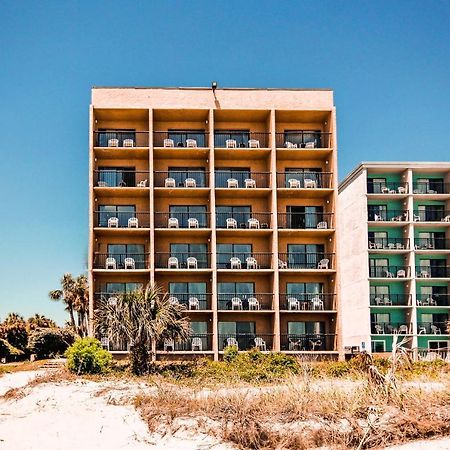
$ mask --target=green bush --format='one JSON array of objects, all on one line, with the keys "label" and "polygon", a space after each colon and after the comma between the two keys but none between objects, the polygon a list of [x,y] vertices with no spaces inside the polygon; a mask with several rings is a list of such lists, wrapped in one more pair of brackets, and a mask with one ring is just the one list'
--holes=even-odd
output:
[{"label": "green bush", "polygon": [[231,346],[227,346],[224,350],[223,358],[225,362],[231,363],[232,362],[237,359],[238,354],[238,350],[237,346],[233,345]]},{"label": "green bush", "polygon": [[337,361],[335,362],[331,362],[326,365],[326,374],[329,376],[339,378],[347,375],[351,372],[351,368],[349,364],[346,362],[341,361]]},{"label": "green bush", "polygon": [[22,357],[24,356],[24,352],[22,350],[18,349],[10,344],[7,340],[3,339],[0,338],[0,358],[3,359],[9,360],[16,359],[16,357]]},{"label": "green bush", "polygon": [[36,354],[37,358],[40,359],[54,357],[64,354],[68,347],[74,343],[76,336],[70,329],[48,328],[39,328],[31,332],[28,343],[28,348],[31,353]]},{"label": "green bush", "polygon": [[112,362],[112,358],[111,354],[102,348],[100,341],[94,338],[81,338],[76,340],[75,343],[66,350],[65,355],[67,358],[67,365],[70,371],[79,374],[99,374],[108,371]]}]

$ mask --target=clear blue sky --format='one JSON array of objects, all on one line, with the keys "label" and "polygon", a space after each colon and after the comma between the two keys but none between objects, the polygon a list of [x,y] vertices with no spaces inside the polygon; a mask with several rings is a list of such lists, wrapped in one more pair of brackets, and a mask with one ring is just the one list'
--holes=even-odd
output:
[{"label": "clear blue sky", "polygon": [[35,312],[45,313],[63,323],[65,316],[62,306],[48,301],[47,294],[50,289],[58,287],[61,274],[67,271],[77,274],[85,271],[87,258],[88,109],[91,86],[208,86],[213,79],[228,87],[330,87],[334,89],[338,116],[339,161],[340,179],[362,160],[448,160],[450,145],[450,2],[446,0],[309,1],[195,1],[16,1],[2,0],[0,8],[0,105],[1,199],[0,318],[12,310],[29,316]]}]

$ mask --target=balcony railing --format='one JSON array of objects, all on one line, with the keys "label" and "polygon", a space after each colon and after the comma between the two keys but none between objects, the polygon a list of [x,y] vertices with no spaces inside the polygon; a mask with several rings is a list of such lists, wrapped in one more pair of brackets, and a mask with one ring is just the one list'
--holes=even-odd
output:
[{"label": "balcony railing", "polygon": [[169,300],[172,303],[180,304],[185,306],[187,310],[193,311],[198,310],[210,310],[212,301],[212,293],[176,293],[174,294],[168,294]]},{"label": "balcony railing", "polygon": [[314,352],[335,351],[335,334],[328,334],[321,333],[317,334],[281,334],[281,351],[310,351]]},{"label": "balcony railing", "polygon": [[232,253],[217,253],[217,269],[233,269],[246,270],[271,269],[272,253],[250,252],[236,252]]},{"label": "balcony railing", "polygon": [[411,305],[411,295],[407,294],[370,294],[370,306],[404,306]]},{"label": "balcony railing", "polygon": [[386,194],[408,194],[408,183],[406,182],[396,183],[398,182],[372,182],[368,181],[367,186],[367,194],[380,194],[378,193]]},{"label": "balcony railing", "polygon": [[450,249],[450,239],[442,238],[415,238],[415,250],[441,250]]},{"label": "balcony railing", "polygon": [[331,132],[322,132],[310,130],[303,130],[301,131],[288,131],[276,133],[276,144],[277,148],[296,148],[300,149],[305,148],[331,148]]},{"label": "balcony railing", "polygon": [[369,239],[368,244],[368,249],[379,250],[400,250],[409,249],[409,238],[396,238],[388,237],[386,238],[375,238]]},{"label": "balcony railing", "polygon": [[208,228],[210,225],[210,213],[192,212],[193,213],[183,212],[175,212],[171,213],[161,212],[155,212],[155,228],[170,228],[174,229],[183,228],[195,229],[202,228]]},{"label": "balcony railing", "polygon": [[270,173],[266,172],[232,171],[234,172],[217,170],[215,172],[215,188],[268,188],[270,185]]},{"label": "balcony railing", "polygon": [[246,311],[269,310],[273,310],[273,294],[269,293],[261,293],[247,294],[249,293],[223,294],[218,293],[218,309],[222,311],[238,311],[242,310]]},{"label": "balcony railing", "polygon": [[116,212],[94,211],[95,222],[94,227],[119,228],[150,228],[150,212]]},{"label": "balcony railing", "polygon": [[379,266],[375,267],[371,266],[373,267],[369,267],[369,277],[376,278],[389,278],[387,279],[396,278],[406,278],[410,277],[410,266]]},{"label": "balcony railing", "polygon": [[278,213],[278,229],[328,229],[333,228],[333,221],[334,213],[314,213],[293,212],[289,213]]},{"label": "balcony railing", "polygon": [[254,212],[220,212],[216,214],[216,228],[239,229],[267,229],[271,228],[271,213],[267,212],[258,213]]},{"label": "balcony railing", "polygon": [[450,266],[416,266],[416,274],[417,278],[450,278]]},{"label": "balcony railing", "polygon": [[107,269],[116,270],[120,269],[125,270],[130,270],[145,269],[149,268],[149,253],[125,253],[127,254],[94,253],[93,269]]},{"label": "balcony railing", "polygon": [[214,133],[214,144],[215,148],[227,148],[231,150],[234,148],[268,148],[269,144],[269,139],[270,133],[263,132],[241,131],[227,130],[222,131],[216,130]]},{"label": "balcony railing", "polygon": [[155,254],[155,264],[156,268],[171,269],[205,269],[210,268],[210,253],[199,253],[195,252],[185,253],[165,253],[159,252]]},{"label": "balcony railing", "polygon": [[330,311],[335,310],[335,294],[321,293],[312,293],[290,294],[282,293],[284,294],[280,294],[280,309],[284,311],[319,311],[323,310]]},{"label": "balcony railing", "polygon": [[149,172],[145,171],[135,171],[117,170],[111,169],[113,170],[94,170],[94,185],[100,187],[149,187]]},{"label": "balcony railing", "polygon": [[165,147],[172,148],[176,147],[195,148],[201,148],[208,147],[208,133],[204,131],[173,130],[175,131],[155,131],[153,134],[153,147]]},{"label": "balcony railing", "polygon": [[277,188],[294,188],[309,189],[332,188],[332,173],[328,172],[314,172],[292,171],[286,172],[277,172]]},{"label": "balcony railing", "polygon": [[426,182],[413,182],[413,194],[446,194],[450,193],[450,183],[440,182],[433,181],[432,183]]},{"label": "balcony railing", "polygon": [[412,327],[410,323],[404,322],[396,322],[384,323],[378,322],[380,323],[371,323],[371,333],[374,334],[412,334]]},{"label": "balcony railing", "polygon": [[154,171],[154,187],[177,188],[201,188],[208,187],[209,183],[209,172],[201,170],[196,171],[187,169],[183,171]]},{"label": "balcony railing", "polygon": [[148,147],[148,141],[149,131],[134,131],[112,130],[104,130],[102,131],[94,131],[94,145],[97,147],[118,147],[123,148],[144,147]]},{"label": "balcony railing", "polygon": [[441,306],[445,307],[450,306],[450,294],[423,294],[416,296],[416,300],[417,306]]},{"label": "balcony railing", "polygon": [[213,336],[212,333],[205,333],[201,334],[195,333],[196,334],[191,334],[187,340],[180,342],[176,342],[172,339],[168,338],[157,343],[157,350],[169,352],[173,351],[184,352],[197,352],[212,351],[212,340]]},{"label": "balcony railing", "polygon": [[450,222],[450,211],[446,211],[439,209],[428,208],[425,210],[414,210],[414,216],[413,218],[414,222],[423,222],[421,221],[430,222]]},{"label": "balcony railing", "polygon": [[408,211],[400,210],[390,210],[386,211],[379,211],[378,213],[368,212],[368,221],[382,222],[391,221],[397,221],[401,222],[404,221],[408,221]]},{"label": "balcony railing", "polygon": [[418,334],[424,334],[441,335],[441,334],[445,335],[449,334],[447,330],[447,322],[418,322],[417,326],[417,330]]},{"label": "balcony railing", "polygon": [[294,253],[279,253],[278,267],[281,269],[334,269],[334,253]]},{"label": "balcony railing", "polygon": [[232,345],[237,345],[238,350],[249,350],[253,348],[257,348],[262,351],[269,351],[273,349],[273,334],[264,334],[256,333],[254,334],[219,334],[218,341],[219,351],[224,350],[227,346]]}]

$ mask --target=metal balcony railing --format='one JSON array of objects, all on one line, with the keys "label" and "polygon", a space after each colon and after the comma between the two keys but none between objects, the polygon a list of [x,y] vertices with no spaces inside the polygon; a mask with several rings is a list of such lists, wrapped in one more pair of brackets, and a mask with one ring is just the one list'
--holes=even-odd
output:
[{"label": "metal balcony railing", "polygon": [[416,278],[450,278],[450,266],[416,266]]},{"label": "metal balcony railing", "polygon": [[155,255],[155,268],[172,269],[205,269],[210,268],[210,253],[198,253],[194,252],[186,253],[169,253],[157,252]]},{"label": "metal balcony railing", "polygon": [[272,253],[250,252],[234,252],[232,253],[217,253],[217,269],[233,269],[246,270],[271,269]]},{"label": "metal balcony railing", "polygon": [[168,294],[170,302],[177,303],[185,306],[187,310],[193,311],[198,310],[210,310],[212,302],[212,293],[171,293],[173,294]]},{"label": "metal balcony railing", "polygon": [[437,181],[430,182],[413,182],[413,194],[450,194],[450,183],[448,183]]},{"label": "metal balcony railing", "polygon": [[214,144],[215,148],[227,148],[231,150],[237,148],[268,148],[269,144],[269,139],[270,133],[264,132],[243,131],[227,130],[216,130],[214,133]]},{"label": "metal balcony railing", "polygon": [[175,342],[175,340],[168,338],[157,343],[157,350],[159,351],[172,352],[170,351],[187,352],[203,352],[212,350],[212,343],[213,333],[202,333],[204,334],[194,333],[196,334],[191,334],[187,340],[180,342]]},{"label": "metal balcony railing", "polygon": [[171,213],[161,212],[155,212],[155,228],[170,228],[174,229],[183,228],[195,229],[202,228],[208,228],[210,225],[210,213],[205,213],[197,212],[187,213],[175,212]]},{"label": "metal balcony railing", "polygon": [[273,294],[269,293],[255,293],[251,294],[245,293],[237,293],[235,294],[218,294],[218,309],[222,311],[242,311],[273,310]]},{"label": "metal balcony railing", "polygon": [[123,254],[99,253],[95,253],[93,264],[94,269],[128,270],[147,269],[149,268],[149,253],[129,253]]},{"label": "metal balcony railing", "polygon": [[380,322],[378,323],[371,323],[371,334],[412,334],[412,324],[405,322]]},{"label": "metal balcony railing", "polygon": [[267,229],[271,228],[271,213],[267,212],[258,213],[254,212],[220,212],[216,214],[216,228],[239,229]]},{"label": "metal balcony railing", "polygon": [[368,214],[368,221],[382,222],[389,221],[397,221],[401,222],[404,221],[408,221],[409,219],[408,211],[402,210],[386,210],[388,211],[370,212]]},{"label": "metal balcony railing", "polygon": [[215,187],[218,188],[270,188],[270,172],[236,171],[222,170],[218,169],[215,172]]},{"label": "metal balcony railing", "polygon": [[311,130],[299,130],[297,131],[288,131],[276,133],[276,144],[277,148],[289,148],[293,149],[298,148],[298,149],[319,148],[331,148],[331,132],[323,132]]},{"label": "metal balcony railing", "polygon": [[208,133],[204,131],[172,130],[174,131],[155,131],[153,134],[153,147],[163,147],[172,148],[176,147],[195,148],[203,148],[208,147]]},{"label": "metal balcony railing", "polygon": [[322,311],[320,310],[330,311],[335,310],[335,294],[321,293],[312,293],[290,294],[283,293],[279,295],[280,309],[284,311]]},{"label": "metal balcony railing", "polygon": [[201,188],[208,187],[209,183],[209,172],[201,170],[191,170],[187,169],[182,171],[154,171],[154,187],[177,188]]},{"label": "metal balcony railing", "polygon": [[420,294],[416,296],[416,300],[417,306],[441,306],[445,307],[450,306],[450,294]]},{"label": "metal balcony railing", "polygon": [[320,333],[316,334],[281,334],[281,351],[310,351],[314,352],[335,351],[335,334],[329,334]]},{"label": "metal balcony railing", "polygon": [[281,269],[334,269],[334,253],[317,253],[311,252],[309,253],[279,253],[278,267]]},{"label": "metal balcony railing", "polygon": [[219,334],[218,341],[219,351],[223,351],[227,346],[232,345],[237,345],[238,350],[249,350],[253,348],[257,348],[262,351],[269,351],[273,349],[273,334],[263,334],[259,333],[251,334]]},{"label": "metal balcony railing", "polygon": [[396,238],[388,237],[386,238],[375,238],[369,239],[368,244],[368,248],[374,250],[400,250],[409,249],[409,238]]},{"label": "metal balcony railing", "polygon": [[411,305],[411,295],[407,294],[370,294],[370,306],[404,306]]},{"label": "metal balcony railing", "polygon": [[443,250],[450,249],[450,239],[444,238],[415,238],[414,241],[416,250]]},{"label": "metal balcony railing", "polygon": [[370,194],[408,194],[408,182],[377,182],[368,180],[367,185],[367,193]]},{"label": "metal balcony railing", "polygon": [[449,334],[447,328],[447,322],[418,322],[417,326],[417,330],[418,334],[447,335]]},{"label": "metal balcony railing", "polygon": [[333,223],[334,213],[326,213],[320,212],[316,213],[292,212],[286,213],[278,213],[278,229],[328,229],[333,228],[334,224]]},{"label": "metal balcony railing", "polygon": [[125,148],[144,147],[148,147],[148,143],[149,131],[135,131],[113,130],[103,130],[101,131],[94,131],[94,146],[99,147],[116,147]]},{"label": "metal balcony railing", "polygon": [[119,228],[150,228],[150,212],[113,212],[95,211],[94,215],[95,220],[94,227]]},{"label": "metal balcony railing", "polygon": [[450,222],[450,211],[447,211],[440,209],[427,208],[426,210],[414,210],[414,214],[413,219],[414,222]]},{"label": "metal balcony railing", "polygon": [[286,172],[277,172],[277,188],[292,188],[311,189],[332,188],[332,178],[333,174],[330,172],[315,172],[293,171]]},{"label": "metal balcony railing", "polygon": [[386,278],[390,279],[395,278],[406,278],[410,277],[410,266],[379,266],[373,267],[373,266],[369,268],[369,277],[374,278]]},{"label": "metal balcony railing", "polygon": [[149,187],[149,172],[145,171],[132,171],[108,169],[109,170],[94,170],[94,185],[100,187]]}]

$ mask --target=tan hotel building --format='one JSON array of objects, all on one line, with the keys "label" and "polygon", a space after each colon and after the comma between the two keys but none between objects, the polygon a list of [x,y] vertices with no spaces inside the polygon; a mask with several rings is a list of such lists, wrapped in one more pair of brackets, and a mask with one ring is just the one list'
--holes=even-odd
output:
[{"label": "tan hotel building", "polygon": [[[264,350],[338,357],[340,346],[337,337],[339,332],[336,239],[337,160],[336,155],[336,119],[332,90],[187,88],[93,88],[90,113],[89,268],[91,318],[97,301],[101,298],[114,302],[114,297],[150,283],[160,285],[173,302],[183,303],[191,322],[192,335],[185,343],[162,342],[158,344],[158,359],[204,355],[217,359],[227,345],[238,345],[239,351],[255,347]],[[122,352],[128,350],[125,346],[110,351]]]}]

